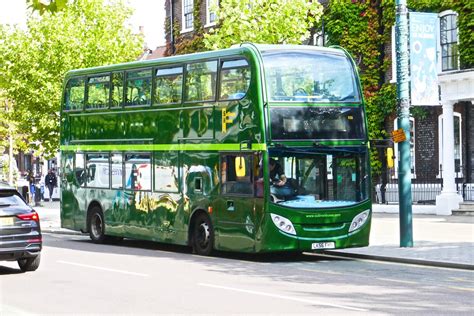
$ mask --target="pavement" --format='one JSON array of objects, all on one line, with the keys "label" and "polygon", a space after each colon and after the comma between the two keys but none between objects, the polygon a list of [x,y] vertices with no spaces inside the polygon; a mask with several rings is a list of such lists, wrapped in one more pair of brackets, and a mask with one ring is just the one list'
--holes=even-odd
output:
[{"label": "pavement", "polygon": [[[373,214],[370,241],[370,246],[361,248],[353,248],[341,250],[328,250],[323,253],[328,255],[367,259],[451,268],[474,270],[474,216],[446,216],[428,215],[413,213],[413,247],[400,247],[400,237],[399,218],[397,213],[390,212],[386,213],[381,210],[381,206],[377,206]],[[62,234],[80,234],[82,233],[61,228],[60,223],[59,201],[42,202],[42,206],[34,206],[40,217],[43,232]]]}]

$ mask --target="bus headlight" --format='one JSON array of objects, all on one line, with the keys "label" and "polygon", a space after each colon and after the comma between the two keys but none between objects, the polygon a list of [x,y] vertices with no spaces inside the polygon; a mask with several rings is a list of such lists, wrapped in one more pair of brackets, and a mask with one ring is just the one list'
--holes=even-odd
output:
[{"label": "bus headlight", "polygon": [[289,234],[296,235],[296,232],[293,225],[291,221],[286,218],[282,216],[271,213],[270,214],[272,219],[277,228],[282,231]]},{"label": "bus headlight", "polygon": [[349,230],[349,233],[353,231],[361,228],[366,222],[369,217],[370,210],[366,210],[362,212],[355,216],[351,223]]}]

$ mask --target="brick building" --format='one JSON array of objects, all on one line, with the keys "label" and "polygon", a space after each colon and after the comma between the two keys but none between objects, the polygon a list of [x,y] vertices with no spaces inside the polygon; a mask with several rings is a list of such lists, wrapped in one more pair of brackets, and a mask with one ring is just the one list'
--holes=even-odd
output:
[{"label": "brick building", "polygon": [[[451,214],[451,210],[455,210],[463,200],[474,200],[474,104],[474,69],[462,69],[459,61],[457,13],[450,10],[438,13],[437,32],[438,39],[437,56],[437,71],[440,90],[439,103],[418,107],[418,114],[411,118],[412,128],[412,190],[415,203],[437,203],[437,214]],[[194,8],[196,3],[200,4],[199,13],[200,23],[205,30],[216,25],[216,16],[212,9],[212,3],[218,0],[167,0],[165,6],[168,19],[167,43],[168,53],[172,53],[175,41],[169,29],[179,29],[179,36],[183,38],[192,38],[194,34]],[[385,202],[398,202],[397,175],[397,164],[395,160],[392,168],[388,168],[385,180],[388,184]],[[387,120],[386,130],[389,132],[397,128],[396,114]],[[393,69],[395,66],[394,44],[386,43],[386,56],[392,56]],[[385,80],[394,83],[395,73],[394,70],[387,72]],[[324,41],[312,40],[309,44],[325,43]],[[397,147],[395,143],[393,153],[396,161]],[[324,5],[329,1],[319,1]]]}]

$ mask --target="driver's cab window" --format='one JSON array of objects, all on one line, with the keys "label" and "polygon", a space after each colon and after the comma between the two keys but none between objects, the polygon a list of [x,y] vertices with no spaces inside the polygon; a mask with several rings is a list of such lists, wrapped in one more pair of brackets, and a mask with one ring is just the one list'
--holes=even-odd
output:
[{"label": "driver's cab window", "polygon": [[222,193],[226,194],[247,195],[253,195],[253,183],[252,179],[253,159],[252,155],[231,154],[227,154],[221,157],[221,171],[222,189]]}]

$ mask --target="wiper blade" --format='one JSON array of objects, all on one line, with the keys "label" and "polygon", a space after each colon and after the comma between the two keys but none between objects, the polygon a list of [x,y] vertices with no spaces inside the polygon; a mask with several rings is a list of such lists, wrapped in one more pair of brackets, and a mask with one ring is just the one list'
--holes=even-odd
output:
[{"label": "wiper blade", "polygon": [[0,207],[6,207],[11,206],[11,204],[0,204]]}]

